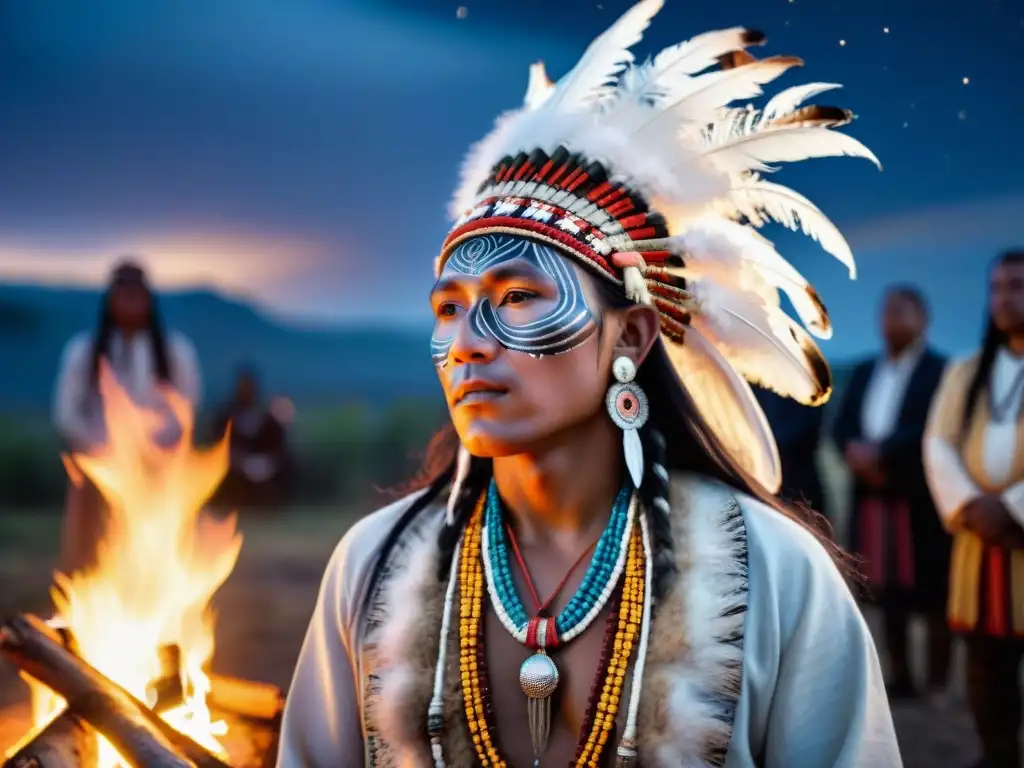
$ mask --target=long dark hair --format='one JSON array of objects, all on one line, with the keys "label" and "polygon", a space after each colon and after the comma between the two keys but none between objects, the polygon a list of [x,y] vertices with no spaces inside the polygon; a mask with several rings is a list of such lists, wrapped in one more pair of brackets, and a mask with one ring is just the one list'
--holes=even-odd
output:
[{"label": "long dark hair", "polygon": [[165,384],[171,381],[171,368],[163,326],[157,304],[156,298],[146,282],[141,269],[132,264],[126,263],[115,269],[111,283],[101,299],[98,323],[92,346],[90,369],[90,383],[93,388],[98,387],[101,360],[109,358],[111,339],[117,328],[111,305],[114,291],[121,285],[127,282],[132,282],[144,288],[149,296],[149,315],[146,325],[153,351],[154,372],[158,381]]},{"label": "long dark hair", "polygon": [[[636,380],[649,397],[650,417],[641,432],[645,463],[644,478],[639,494],[651,517],[655,567],[655,593],[659,598],[665,594],[676,576],[676,571],[668,504],[657,504],[656,500],[670,501],[669,480],[653,470],[653,465],[660,465],[668,470],[695,473],[718,481],[739,492],[756,498],[810,531],[828,552],[845,576],[853,575],[852,561],[833,541],[829,525],[823,516],[805,507],[791,506],[778,499],[745,472],[731,457],[700,416],[690,396],[679,384],[667,352],[659,338],[644,362],[639,367]],[[406,492],[423,491],[402,515],[387,536],[380,551],[378,563],[383,562],[408,525],[447,488],[453,479],[459,440],[452,425],[448,422],[430,442],[422,468],[413,481],[402,489]],[[455,525],[443,527],[440,534],[439,580],[445,580],[449,572],[454,549],[467,519],[490,481],[492,470],[492,460],[474,457],[455,507]],[[595,281],[604,304],[612,310],[630,305],[620,287],[600,279]],[[366,600],[372,596],[379,569],[375,569],[363,594]]]},{"label": "long dark hair", "polygon": [[[1008,340],[1007,334],[996,326],[986,301],[984,331],[978,364],[970,381],[967,391],[961,416],[961,440],[965,437],[979,400],[983,392],[987,391],[991,373],[998,351]],[[1024,249],[1012,249],[999,254],[991,263],[988,273],[990,283],[993,271],[1003,264],[1020,263],[1024,262]]]}]

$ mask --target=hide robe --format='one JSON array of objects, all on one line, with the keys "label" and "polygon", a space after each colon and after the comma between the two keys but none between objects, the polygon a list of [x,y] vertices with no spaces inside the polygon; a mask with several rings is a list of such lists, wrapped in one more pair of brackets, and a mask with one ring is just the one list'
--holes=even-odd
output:
[{"label": "hide robe", "polygon": [[[768,506],[698,476],[673,477],[672,524],[678,579],[655,609],[638,719],[639,764],[651,768],[684,768],[816,765],[843,768],[901,765],[875,648],[852,597],[830,557],[807,530]],[[437,574],[437,535],[444,518],[443,504],[429,505],[403,534],[389,556],[379,562],[380,545],[410,501],[404,500],[361,521],[346,535],[329,565],[295,673],[282,726],[279,767],[433,766],[426,730],[446,587]],[[445,760],[453,768],[478,763],[464,713],[458,670],[458,638],[453,627],[445,676]],[[615,744],[608,743],[603,763],[614,761]],[[378,588],[368,589],[371,573],[379,568]],[[619,734],[625,717],[620,709]]]}]

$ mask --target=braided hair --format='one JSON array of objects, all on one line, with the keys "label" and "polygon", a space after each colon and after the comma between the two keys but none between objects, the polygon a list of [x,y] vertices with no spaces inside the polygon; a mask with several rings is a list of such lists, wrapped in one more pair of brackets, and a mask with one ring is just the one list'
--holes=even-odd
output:
[{"label": "braided hair", "polygon": [[164,384],[169,383],[172,377],[171,366],[163,327],[155,297],[149,289],[143,270],[132,261],[125,261],[113,270],[110,284],[101,301],[97,330],[92,344],[89,374],[91,387],[95,390],[98,386],[101,361],[109,358],[111,340],[117,328],[111,305],[113,292],[121,285],[134,284],[143,287],[149,294],[150,309],[147,324],[147,329],[152,347],[154,371],[157,381]]},{"label": "braided hair", "polygon": [[[1006,333],[997,327],[988,309],[986,309],[984,334],[978,364],[969,383],[961,416],[961,441],[965,438],[980,397],[987,388],[999,349],[1007,343],[1008,338]],[[1024,249],[1006,251],[999,255],[991,264],[989,274],[1001,265],[1024,263]]]}]

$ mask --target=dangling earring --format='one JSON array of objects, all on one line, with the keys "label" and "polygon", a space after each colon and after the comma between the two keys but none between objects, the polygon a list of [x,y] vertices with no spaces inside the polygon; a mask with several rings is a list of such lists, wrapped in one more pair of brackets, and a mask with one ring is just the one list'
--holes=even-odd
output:
[{"label": "dangling earring", "polygon": [[647,421],[649,414],[648,398],[639,385],[634,382],[637,367],[629,357],[621,356],[613,362],[613,372],[616,382],[609,387],[606,397],[606,407],[611,419],[623,432],[623,445],[625,461],[635,488],[639,489],[642,485],[644,464],[643,450],[638,431]]},{"label": "dangling earring", "polygon": [[455,508],[471,464],[471,454],[460,444],[457,455],[456,462],[456,466],[447,505],[446,516],[446,524],[450,526],[454,525],[455,519]]}]

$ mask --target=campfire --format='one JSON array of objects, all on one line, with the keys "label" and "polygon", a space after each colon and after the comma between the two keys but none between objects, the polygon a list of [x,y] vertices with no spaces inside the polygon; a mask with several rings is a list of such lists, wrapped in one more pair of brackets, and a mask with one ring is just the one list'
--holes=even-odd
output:
[{"label": "campfire", "polygon": [[93,481],[110,508],[109,520],[93,566],[74,574],[56,574],[52,594],[56,613],[48,621],[24,614],[0,627],[0,653],[20,669],[32,693],[32,729],[8,757],[4,768],[105,768],[191,766],[215,768],[272,764],[281,707],[281,693],[273,686],[211,675],[206,670],[214,649],[214,614],[209,603],[235,566],[242,543],[234,515],[219,519],[202,511],[229,467],[227,437],[206,451],[194,448],[192,405],[172,390],[164,393],[167,407],[180,427],[180,434],[167,434],[167,413],[137,407],[107,369],[102,369],[99,383],[109,440],[101,453],[63,457],[72,482]]}]

